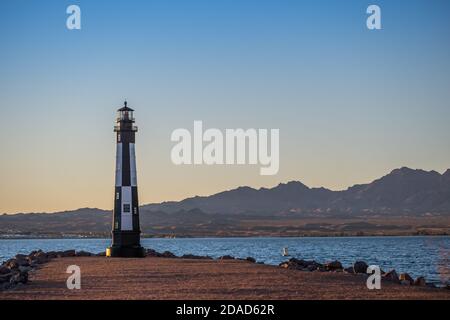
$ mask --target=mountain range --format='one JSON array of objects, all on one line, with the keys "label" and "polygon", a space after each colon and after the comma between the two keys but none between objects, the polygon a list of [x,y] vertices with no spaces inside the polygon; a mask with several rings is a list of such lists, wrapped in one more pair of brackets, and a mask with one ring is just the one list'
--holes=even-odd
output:
[{"label": "mountain range", "polygon": [[356,215],[376,214],[380,215],[389,214],[401,215],[406,214],[419,215],[427,213],[450,214],[450,168],[443,174],[433,171],[415,170],[404,167],[392,171],[387,175],[368,184],[356,185],[342,191],[333,191],[323,188],[310,188],[298,181],[282,183],[272,189],[265,188],[255,189],[248,187],[242,187],[208,196],[188,198],[179,202],[166,202],[158,204],[151,204],[143,206],[144,210],[172,213],[182,210],[200,209],[205,212],[219,214],[285,215],[290,214],[316,214],[339,215],[345,214]]},{"label": "mountain range", "polygon": [[[450,232],[450,169],[442,174],[435,171],[416,170],[403,167],[367,184],[356,185],[341,191],[334,191],[323,188],[310,188],[298,181],[282,183],[272,188],[259,188],[242,187],[208,196],[197,196],[183,200],[143,205],[140,209],[141,228],[144,234],[150,236],[158,235],[195,236],[316,235],[391,234],[442,233],[446,234]],[[45,236],[56,237],[77,235],[91,237],[109,235],[111,228],[111,211],[96,209],[84,208],[71,211],[51,213],[4,214],[0,216],[0,237],[29,236]]]}]

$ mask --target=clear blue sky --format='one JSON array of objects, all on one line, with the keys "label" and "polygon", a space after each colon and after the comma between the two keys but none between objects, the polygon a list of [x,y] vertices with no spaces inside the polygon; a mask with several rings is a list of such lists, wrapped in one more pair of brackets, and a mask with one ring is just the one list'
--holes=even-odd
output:
[{"label": "clear blue sky", "polygon": [[[331,1],[98,1],[37,1],[1,0],[0,5],[0,165],[0,212],[49,211],[89,206],[111,209],[115,149],[112,128],[116,109],[126,97],[135,110],[139,129],[137,144],[140,196],[141,203],[179,199],[198,194],[209,194],[241,185],[270,186],[290,180],[300,180],[308,185],[342,189],[354,184],[367,182],[401,166],[441,171],[450,167],[450,0]],[[262,178],[258,166],[232,167],[175,167],[170,160],[170,132],[181,127],[192,129],[193,120],[203,120],[205,127],[228,128],[279,128],[281,142],[279,175]],[[382,31],[369,31],[366,27],[366,7],[371,4],[380,5],[382,12]],[[82,30],[66,30],[66,7],[71,4],[80,5],[82,14]]]}]

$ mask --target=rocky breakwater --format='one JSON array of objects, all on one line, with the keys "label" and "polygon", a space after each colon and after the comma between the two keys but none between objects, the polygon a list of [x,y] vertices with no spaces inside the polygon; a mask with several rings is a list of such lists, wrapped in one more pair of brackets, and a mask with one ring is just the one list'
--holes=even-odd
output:
[{"label": "rocky breakwater", "polygon": [[[346,268],[338,261],[334,261],[322,264],[312,260],[307,260],[292,258],[290,260],[280,263],[279,266],[283,268],[297,270],[307,272],[341,272],[356,275],[363,275],[366,277],[370,276],[367,272],[369,265],[363,261],[356,261],[353,265]],[[427,283],[424,277],[421,276],[414,280],[408,273],[404,273],[398,274],[395,269],[387,272],[380,269],[381,273],[381,278],[382,280],[404,285],[424,286],[435,287],[435,285],[431,283]],[[444,288],[450,289],[448,283]]]},{"label": "rocky breakwater", "polygon": [[[177,256],[173,253],[169,251],[165,251],[161,253],[156,251],[152,249],[147,249],[146,256],[149,257],[171,258],[186,259],[200,259],[213,260],[215,259],[210,256],[205,256],[190,254],[185,254],[181,256]],[[219,257],[215,260],[237,260],[244,261],[252,263],[256,263],[256,259],[252,257],[241,258],[237,258],[233,256],[229,255],[225,255],[220,257]]]},{"label": "rocky breakwater", "polygon": [[[83,251],[76,252],[75,250],[57,251],[44,252],[41,250],[36,250],[27,255],[23,254],[18,254],[13,258],[7,260],[0,265],[0,290],[9,289],[16,286],[25,284],[29,282],[29,273],[32,272],[41,265],[51,260],[52,259],[65,257],[86,256],[96,255],[94,254]],[[103,253],[97,255],[105,255]]]}]

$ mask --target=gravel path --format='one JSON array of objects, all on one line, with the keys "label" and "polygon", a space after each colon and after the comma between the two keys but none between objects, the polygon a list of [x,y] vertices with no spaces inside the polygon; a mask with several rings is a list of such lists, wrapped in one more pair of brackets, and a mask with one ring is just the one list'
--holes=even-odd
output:
[{"label": "gravel path", "polygon": [[[450,290],[406,286],[383,282],[381,290],[367,290],[364,276],[327,272],[305,272],[235,260],[201,260],[158,258],[150,257],[139,259],[131,259],[96,257],[69,257],[55,259],[43,265],[37,270],[30,273],[31,282],[0,293],[0,299],[171,299],[450,299]],[[69,275],[65,271],[69,265],[78,265],[81,269],[81,290],[69,290],[66,286],[66,281]]]}]

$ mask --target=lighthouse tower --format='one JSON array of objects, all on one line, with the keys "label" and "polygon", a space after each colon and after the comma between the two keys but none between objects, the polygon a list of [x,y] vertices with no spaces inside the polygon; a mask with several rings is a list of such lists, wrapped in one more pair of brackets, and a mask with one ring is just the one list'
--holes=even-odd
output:
[{"label": "lighthouse tower", "polygon": [[117,125],[113,129],[117,133],[116,166],[115,183],[114,204],[112,234],[112,246],[106,249],[106,255],[110,257],[143,257],[145,253],[144,249],[140,244],[139,208],[138,201],[137,181],[135,151],[135,135],[137,128],[134,124],[133,109],[129,108],[125,100],[123,108],[118,109]]}]

